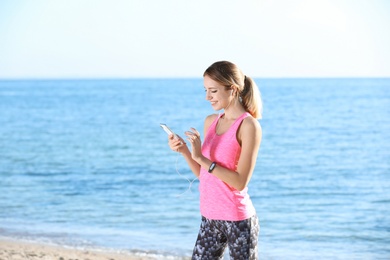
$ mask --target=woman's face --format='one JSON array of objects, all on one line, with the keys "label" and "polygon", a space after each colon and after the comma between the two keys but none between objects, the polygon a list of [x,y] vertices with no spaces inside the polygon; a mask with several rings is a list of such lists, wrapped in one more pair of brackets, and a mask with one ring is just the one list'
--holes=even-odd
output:
[{"label": "woman's face", "polygon": [[233,97],[232,92],[232,90],[226,90],[224,86],[210,78],[207,74],[204,77],[204,84],[206,95],[206,100],[210,101],[211,105],[212,106],[214,110],[219,110],[223,109],[228,106],[230,102]]}]

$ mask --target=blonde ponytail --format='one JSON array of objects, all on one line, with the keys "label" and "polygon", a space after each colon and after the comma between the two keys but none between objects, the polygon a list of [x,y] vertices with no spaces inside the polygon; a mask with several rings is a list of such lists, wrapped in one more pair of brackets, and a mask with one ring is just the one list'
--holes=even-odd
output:
[{"label": "blonde ponytail", "polygon": [[250,113],[254,118],[261,119],[262,117],[263,108],[262,103],[260,92],[256,84],[253,80],[253,79],[247,76],[244,76],[244,87],[242,91],[240,93],[240,100],[246,111]]}]

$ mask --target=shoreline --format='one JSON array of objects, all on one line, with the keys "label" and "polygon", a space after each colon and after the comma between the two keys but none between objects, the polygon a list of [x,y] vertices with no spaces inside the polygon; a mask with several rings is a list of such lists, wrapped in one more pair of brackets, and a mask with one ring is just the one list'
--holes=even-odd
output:
[{"label": "shoreline", "polygon": [[41,242],[22,240],[4,237],[0,237],[0,260],[20,260],[24,259],[33,260],[89,260],[141,260],[164,259],[187,259],[183,257],[166,256],[141,252],[136,252],[108,249],[86,248],[77,248],[52,244],[46,244]]}]

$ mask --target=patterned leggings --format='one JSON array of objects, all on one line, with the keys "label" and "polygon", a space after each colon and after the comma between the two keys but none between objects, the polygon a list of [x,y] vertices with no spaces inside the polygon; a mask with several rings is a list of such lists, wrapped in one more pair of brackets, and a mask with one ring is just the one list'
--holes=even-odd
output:
[{"label": "patterned leggings", "polygon": [[258,217],[256,215],[248,219],[241,221],[234,221],[212,220],[202,217],[202,220],[197,240],[193,251],[192,260],[215,260],[222,259],[225,248],[227,245],[229,249],[230,259],[239,260],[254,260],[258,259],[258,248],[257,248],[259,229]]}]

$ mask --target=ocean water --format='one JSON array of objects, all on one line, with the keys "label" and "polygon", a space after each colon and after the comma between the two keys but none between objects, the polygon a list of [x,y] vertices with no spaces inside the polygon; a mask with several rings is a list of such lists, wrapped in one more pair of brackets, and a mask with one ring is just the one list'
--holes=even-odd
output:
[{"label": "ocean water", "polygon": [[[168,148],[166,135],[158,125],[164,122],[180,135],[190,127],[202,129],[204,117],[214,112],[206,100],[201,78],[195,79],[70,80],[46,80],[0,81],[0,236],[27,239],[81,247],[98,247],[177,256],[190,256],[200,222],[198,195],[198,182],[188,183],[193,178],[183,159]],[[390,79],[255,79],[261,89],[265,112],[262,119],[263,137],[256,168],[249,188],[261,225],[259,248],[260,259],[390,259]]]}]

